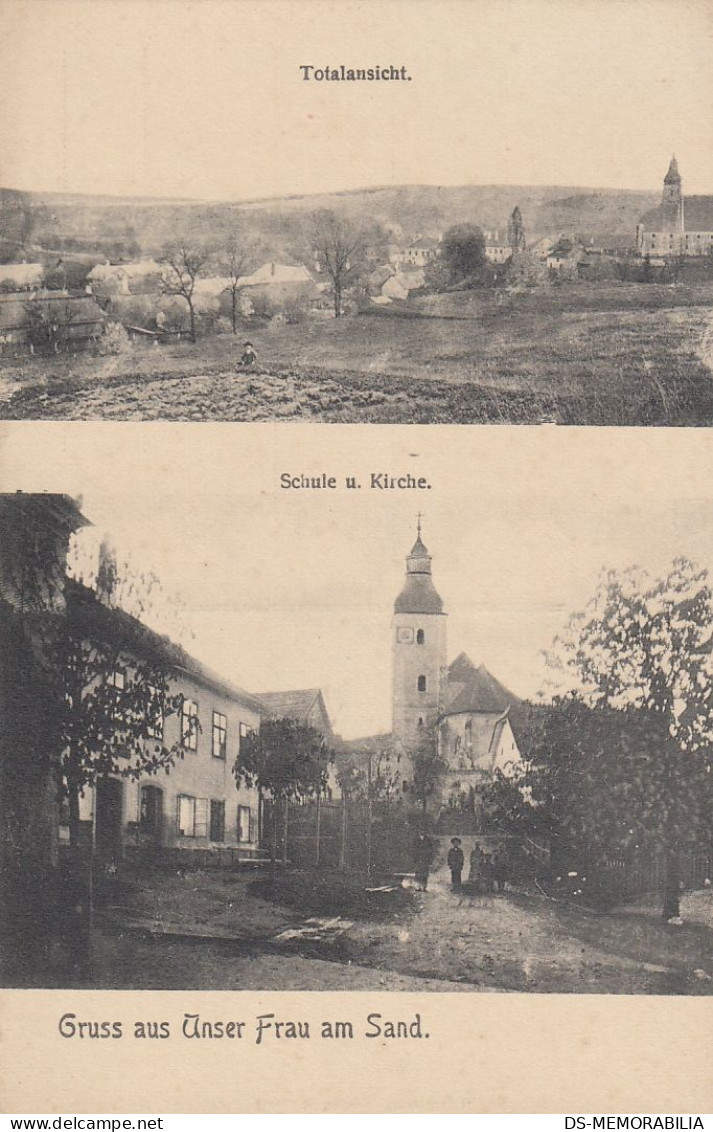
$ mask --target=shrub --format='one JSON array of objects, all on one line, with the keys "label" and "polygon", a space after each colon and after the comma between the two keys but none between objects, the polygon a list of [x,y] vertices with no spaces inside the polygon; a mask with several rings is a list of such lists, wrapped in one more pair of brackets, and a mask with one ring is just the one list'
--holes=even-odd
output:
[{"label": "shrub", "polygon": [[130,336],[122,324],[117,322],[111,322],[107,326],[100,343],[101,353],[118,356],[128,354],[132,347]]}]

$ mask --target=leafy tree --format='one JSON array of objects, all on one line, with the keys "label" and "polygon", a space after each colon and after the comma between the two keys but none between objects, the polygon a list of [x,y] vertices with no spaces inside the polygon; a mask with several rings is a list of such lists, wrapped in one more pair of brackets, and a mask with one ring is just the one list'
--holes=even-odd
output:
[{"label": "leafy tree", "polygon": [[511,214],[508,224],[508,243],[513,253],[524,250],[526,245],[524,225],[519,207],[517,205]]},{"label": "leafy tree", "polygon": [[346,286],[356,278],[365,260],[369,241],[366,229],[341,216],[330,210],[322,210],[313,214],[310,224],[310,241],[312,249],[321,270],[329,276],[332,282],[335,318],[339,318],[342,314],[343,293]]},{"label": "leafy tree", "polygon": [[[275,810],[291,800],[298,800],[319,795],[326,790],[328,767],[333,758],[333,753],[326,743],[323,735],[315,727],[291,717],[262,719],[259,731],[249,733],[241,743],[240,751],[232,769],[238,787],[243,783],[271,796]],[[271,861],[274,870],[277,853],[277,822],[273,821],[271,852]]]},{"label": "leafy tree", "polygon": [[[711,659],[713,632],[713,595],[707,573],[685,559],[676,559],[666,576],[654,580],[638,569],[605,573],[587,609],[573,616],[565,634],[557,640],[547,658],[560,690],[568,690],[575,698],[556,704],[554,745],[557,757],[553,773],[564,774],[566,803],[555,817],[558,825],[575,824],[577,836],[598,846],[639,844],[665,851],[667,868],[663,915],[668,919],[678,915],[680,847],[706,832],[711,798],[713,674]],[[596,710],[584,716],[582,705]],[[577,760],[568,770],[568,759]]]},{"label": "leafy tree", "polygon": [[208,265],[210,257],[207,251],[196,246],[189,245],[185,239],[180,241],[164,249],[162,260],[164,267],[161,285],[163,295],[181,297],[186,303],[189,311],[190,327],[190,341],[196,343],[196,316],[194,300],[196,282]]},{"label": "leafy tree", "polygon": [[165,719],[182,711],[183,695],[170,692],[170,663],[166,656],[165,642],[137,619],[150,613],[157,596],[158,582],[154,575],[130,574],[106,542],[101,545],[94,590],[70,580],[67,586],[67,612],[48,637],[47,662],[54,679],[59,710],[59,737],[57,766],[60,789],[68,799],[70,844],[79,844],[79,797],[85,786],[95,786],[98,780],[111,776],[134,780],[168,770],[183,753],[181,735],[170,748],[164,742]]},{"label": "leafy tree", "polygon": [[486,264],[484,237],[481,228],[471,224],[460,224],[448,228],[442,238],[436,260],[442,264],[452,285],[459,283],[477,274]]}]

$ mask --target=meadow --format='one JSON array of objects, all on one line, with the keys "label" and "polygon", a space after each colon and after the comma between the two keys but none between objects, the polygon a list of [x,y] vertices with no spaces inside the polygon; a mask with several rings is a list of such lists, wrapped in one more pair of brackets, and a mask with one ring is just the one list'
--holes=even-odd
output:
[{"label": "meadow", "polygon": [[[338,319],[306,318],[296,323],[247,323],[236,337],[227,333],[159,346],[137,343],[118,357],[93,354],[2,361],[0,365],[0,416],[6,419],[311,420],[348,423],[554,423],[572,425],[713,425],[713,285],[611,283],[562,284],[510,292],[474,291],[428,296]],[[245,336],[255,344],[259,362],[250,372],[235,371]]]}]

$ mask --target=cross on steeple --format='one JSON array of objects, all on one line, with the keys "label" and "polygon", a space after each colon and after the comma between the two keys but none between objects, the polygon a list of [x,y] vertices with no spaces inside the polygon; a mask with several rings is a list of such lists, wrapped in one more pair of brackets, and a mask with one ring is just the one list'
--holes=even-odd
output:
[{"label": "cross on steeple", "polygon": [[417,533],[419,537],[421,534],[421,520],[423,516],[420,510],[417,514]]}]

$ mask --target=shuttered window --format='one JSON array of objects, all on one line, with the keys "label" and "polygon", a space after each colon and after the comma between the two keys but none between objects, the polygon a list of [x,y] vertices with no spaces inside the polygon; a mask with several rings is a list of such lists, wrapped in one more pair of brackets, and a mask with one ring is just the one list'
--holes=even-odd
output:
[{"label": "shuttered window", "polygon": [[192,838],[206,838],[208,833],[208,815],[209,809],[208,800],[204,798],[196,798],[185,795],[179,795],[177,802],[177,833],[179,837]]}]

